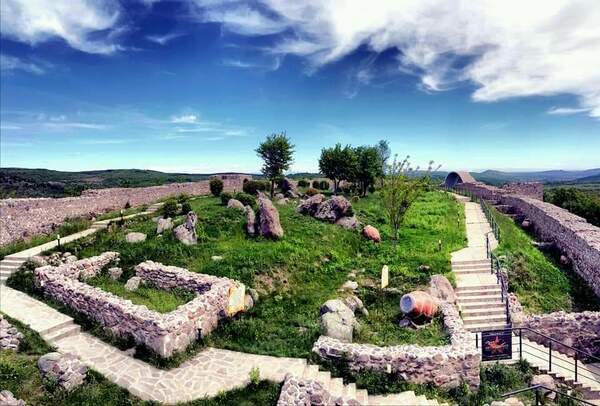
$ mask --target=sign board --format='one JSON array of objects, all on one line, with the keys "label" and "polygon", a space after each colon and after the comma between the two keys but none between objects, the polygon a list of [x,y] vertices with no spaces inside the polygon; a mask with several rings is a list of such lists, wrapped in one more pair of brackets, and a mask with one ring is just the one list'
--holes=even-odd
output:
[{"label": "sign board", "polygon": [[388,286],[389,282],[389,269],[387,265],[384,265],[381,272],[381,287],[382,289]]},{"label": "sign board", "polygon": [[505,330],[483,331],[481,334],[482,361],[490,361],[508,359],[512,359],[512,329]]}]

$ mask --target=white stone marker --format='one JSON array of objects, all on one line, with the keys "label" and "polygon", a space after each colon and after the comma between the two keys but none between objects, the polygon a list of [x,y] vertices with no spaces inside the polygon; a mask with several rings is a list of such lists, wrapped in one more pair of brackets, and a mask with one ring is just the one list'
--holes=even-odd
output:
[{"label": "white stone marker", "polygon": [[388,286],[389,282],[389,269],[387,265],[384,265],[381,272],[381,287],[382,289]]}]

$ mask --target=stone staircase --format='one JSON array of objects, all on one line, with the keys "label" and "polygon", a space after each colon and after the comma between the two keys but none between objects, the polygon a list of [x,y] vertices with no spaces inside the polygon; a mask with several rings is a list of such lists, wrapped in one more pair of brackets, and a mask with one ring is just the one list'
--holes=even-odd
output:
[{"label": "stone staircase", "polygon": [[357,389],[355,383],[351,383],[344,385],[342,378],[332,378],[329,371],[320,371],[317,365],[307,364],[303,372],[301,378],[304,380],[310,380],[319,381],[330,394],[333,398],[343,398],[346,403],[353,401],[357,402],[361,405],[416,406],[430,406],[447,405],[446,403],[440,404],[436,399],[429,399],[422,395],[416,395],[412,390],[394,394],[382,395],[369,395],[367,391],[362,389]]},{"label": "stone staircase", "polygon": [[10,275],[18,270],[21,266],[29,257],[24,257],[18,254],[12,254],[4,258],[0,263],[0,283],[4,283],[8,279]]},{"label": "stone staircase", "polygon": [[488,330],[500,329],[508,327],[505,302],[502,301],[501,288],[495,276],[491,272],[491,265],[489,260],[452,260],[452,268],[457,278],[457,286],[456,291],[458,304],[465,327],[470,331],[477,332]]}]

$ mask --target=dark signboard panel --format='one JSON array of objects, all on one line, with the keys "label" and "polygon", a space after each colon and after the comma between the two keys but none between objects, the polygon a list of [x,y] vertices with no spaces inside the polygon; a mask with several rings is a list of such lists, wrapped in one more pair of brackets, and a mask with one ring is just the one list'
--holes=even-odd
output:
[{"label": "dark signboard panel", "polygon": [[512,330],[495,330],[493,331],[485,331],[481,333],[482,353],[482,361],[488,361],[510,359],[512,358]]}]

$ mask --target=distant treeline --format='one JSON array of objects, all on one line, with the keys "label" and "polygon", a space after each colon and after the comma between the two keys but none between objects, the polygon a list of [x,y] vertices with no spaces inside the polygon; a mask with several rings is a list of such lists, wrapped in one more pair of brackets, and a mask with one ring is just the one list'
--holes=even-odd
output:
[{"label": "distant treeline", "polygon": [[580,189],[572,187],[559,187],[545,191],[544,196],[544,200],[563,208],[573,213],[586,219],[590,223],[600,227],[600,196],[591,192],[584,191]]}]

